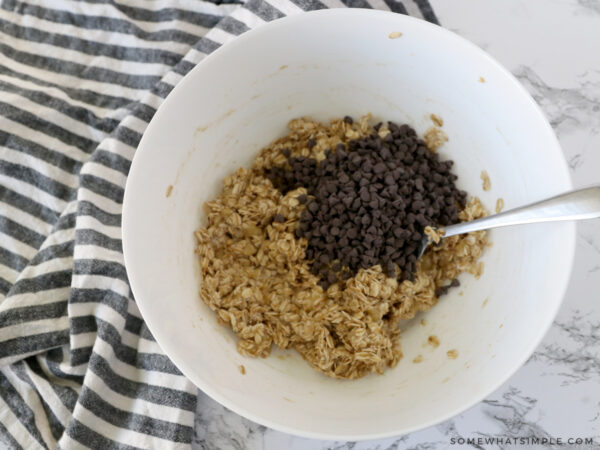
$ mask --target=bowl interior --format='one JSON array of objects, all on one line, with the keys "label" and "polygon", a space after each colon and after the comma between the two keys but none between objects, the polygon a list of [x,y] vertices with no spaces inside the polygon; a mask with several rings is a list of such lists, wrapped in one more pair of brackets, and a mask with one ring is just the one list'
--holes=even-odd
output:
[{"label": "bowl interior", "polygon": [[[365,10],[336,10],[289,17],[250,32],[213,54],[179,84],[160,108],[146,132],[136,154],[126,189],[123,223],[125,257],[130,281],[139,307],[157,341],[186,376],[219,402],[248,418],[280,430],[312,437],[364,439],[404,433],[436,423],[470,406],[504,382],[530,355],[555,316],[568,280],[574,246],[574,225],[561,223],[496,230],[489,234],[494,245],[485,251],[483,277],[461,276],[461,287],[450,292],[433,310],[401,324],[404,357],[395,369],[354,381],[332,380],[314,371],[293,351],[276,351],[267,359],[244,358],[236,352],[236,336],[228,329],[217,324],[215,316],[198,298],[200,281],[193,231],[203,223],[202,204],[219,193],[222,178],[240,166],[248,166],[260,148],[285,133],[288,120],[304,115],[324,120],[349,114],[356,117],[369,112],[377,119],[410,123],[420,134],[432,124],[428,117],[432,112],[442,116],[449,141],[439,152],[454,160],[460,188],[480,197],[491,212],[498,197],[503,197],[507,209],[571,188],[562,154],[551,129],[530,97],[506,71],[473,45],[446,30],[404,16]],[[492,181],[492,191],[482,192],[480,172],[486,169]],[[429,335],[436,335],[442,344],[436,349],[425,344]],[[451,361],[445,352],[456,348],[459,357]],[[401,38],[389,39],[389,33],[402,32]],[[424,357],[420,364],[411,362],[419,353]],[[239,364],[246,366],[246,376],[238,372]]]}]

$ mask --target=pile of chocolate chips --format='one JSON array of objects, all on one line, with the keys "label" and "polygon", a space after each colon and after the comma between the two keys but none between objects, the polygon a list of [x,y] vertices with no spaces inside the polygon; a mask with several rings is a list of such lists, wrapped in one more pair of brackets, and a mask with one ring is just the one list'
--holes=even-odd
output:
[{"label": "pile of chocolate chips", "polygon": [[[325,151],[326,158],[319,163],[314,158],[292,157],[288,148],[282,152],[288,159],[288,166],[271,168],[266,175],[283,194],[299,187],[306,187],[308,194],[297,199],[307,207],[301,216],[296,236],[306,238],[308,242],[306,256],[315,275],[319,275],[324,289],[336,282],[350,278],[361,268],[367,268],[380,264],[387,276],[397,276],[401,279],[414,279],[418,251],[426,226],[444,226],[458,222],[458,213],[465,205],[466,193],[457,189],[454,183],[458,176],[451,173],[453,160],[442,161],[437,154],[429,150],[411,127],[388,122],[390,133],[383,138],[375,133]],[[314,140],[309,140],[308,147],[315,146]],[[351,123],[353,118],[345,117],[346,123]],[[396,273],[396,264],[401,271]]]}]

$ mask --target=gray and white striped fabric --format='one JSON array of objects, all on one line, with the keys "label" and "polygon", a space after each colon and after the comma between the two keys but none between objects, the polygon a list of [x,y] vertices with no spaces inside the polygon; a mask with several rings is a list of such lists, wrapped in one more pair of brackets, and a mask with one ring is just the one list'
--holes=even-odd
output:
[{"label": "gray and white striped fabric", "polygon": [[155,342],[144,323],[129,289],[121,248],[121,211],[125,182],[137,144],[158,106],[185,74],[213,50],[247,30],[285,15],[326,7],[371,7],[409,14],[437,22],[428,0],[249,0],[245,3],[191,0],[0,0],[0,445],[9,448],[187,448],[192,441],[196,388],[178,371]]}]

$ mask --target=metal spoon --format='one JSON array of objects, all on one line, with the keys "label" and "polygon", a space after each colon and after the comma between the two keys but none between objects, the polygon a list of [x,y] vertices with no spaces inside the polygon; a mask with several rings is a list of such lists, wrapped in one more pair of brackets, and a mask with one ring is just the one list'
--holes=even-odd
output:
[{"label": "metal spoon", "polygon": [[[471,221],[456,224],[434,230],[438,232],[445,232],[441,238],[476,231],[505,226],[556,221],[592,219],[600,217],[600,186],[594,186],[569,192],[500,213]],[[420,258],[433,239],[426,234],[422,241],[420,250],[418,254]]]}]

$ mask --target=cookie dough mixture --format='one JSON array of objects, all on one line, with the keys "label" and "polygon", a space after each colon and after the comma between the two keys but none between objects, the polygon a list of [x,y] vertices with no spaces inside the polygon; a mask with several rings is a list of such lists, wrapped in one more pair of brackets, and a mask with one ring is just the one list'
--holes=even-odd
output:
[{"label": "cookie dough mixture", "polygon": [[201,298],[239,338],[238,351],[244,355],[267,357],[274,343],[282,349],[294,348],[314,368],[331,377],[353,379],[372,372],[381,373],[388,367],[394,367],[402,356],[398,323],[434,306],[442,295],[458,284],[457,275],[466,271],[479,277],[483,266],[477,262],[487,242],[484,231],[442,239],[438,245],[431,245],[420,260],[415,257],[425,228],[476,219],[486,214],[479,200],[455,188],[451,161],[442,161],[407,125],[385,124],[371,125],[368,115],[357,122],[349,117],[333,120],[327,125],[303,117],[289,122],[289,135],[274,142],[260,152],[250,169],[241,168],[225,179],[222,194],[205,204],[207,225],[196,231],[198,255],[202,273]]}]

